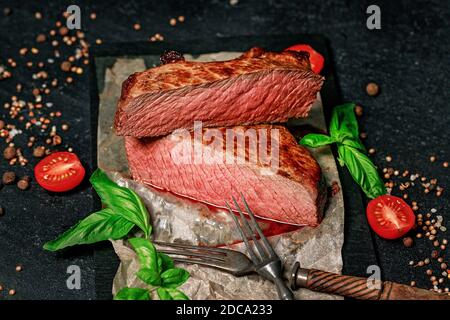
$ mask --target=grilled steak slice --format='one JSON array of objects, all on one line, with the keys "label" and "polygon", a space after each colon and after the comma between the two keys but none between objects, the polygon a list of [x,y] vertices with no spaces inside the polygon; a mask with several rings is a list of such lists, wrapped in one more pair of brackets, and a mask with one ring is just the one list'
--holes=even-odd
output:
[{"label": "grilled steak slice", "polygon": [[165,64],[130,76],[123,84],[121,96],[115,118],[115,128],[118,135],[145,137],[165,135],[179,128],[192,129],[194,120],[203,122],[203,127],[231,126],[235,125],[280,122],[296,117],[306,117],[324,79],[311,71],[307,53],[290,52],[274,53],[254,48],[236,59],[222,62],[193,62],[180,60]]},{"label": "grilled steak slice", "polygon": [[150,186],[169,191],[177,195],[197,200],[218,207],[224,207],[226,200],[234,207],[231,201],[232,196],[239,200],[241,191],[255,214],[262,218],[290,224],[315,226],[321,221],[326,195],[320,167],[308,150],[298,145],[294,138],[285,127],[277,125],[255,125],[224,128],[196,129],[192,132],[182,130],[161,138],[149,138],[139,139],[132,137],[125,137],[127,156],[130,170],[134,179]]}]

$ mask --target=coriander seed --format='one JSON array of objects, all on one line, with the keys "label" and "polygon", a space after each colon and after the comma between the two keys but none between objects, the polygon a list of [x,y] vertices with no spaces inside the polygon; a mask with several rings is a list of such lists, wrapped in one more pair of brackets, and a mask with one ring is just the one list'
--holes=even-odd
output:
[{"label": "coriander seed", "polygon": [[366,85],[366,91],[369,96],[375,96],[379,94],[379,87],[376,83],[372,82],[371,82]]}]

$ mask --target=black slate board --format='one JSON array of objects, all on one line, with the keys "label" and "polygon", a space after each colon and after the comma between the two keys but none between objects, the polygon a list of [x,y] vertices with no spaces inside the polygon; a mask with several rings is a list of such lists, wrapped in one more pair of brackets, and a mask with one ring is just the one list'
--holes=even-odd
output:
[{"label": "black slate board", "polygon": [[[168,49],[193,54],[198,54],[223,51],[244,51],[253,46],[259,46],[272,51],[280,51],[295,43],[308,43],[325,57],[326,64],[322,73],[326,79],[321,92],[326,120],[328,124],[332,108],[342,102],[340,91],[334,72],[332,56],[328,42],[323,36],[315,35],[289,34],[291,35],[249,36],[199,39],[173,42],[168,41],[151,43],[145,42],[110,43],[94,49],[92,53],[93,58],[90,77],[91,99],[91,131],[94,138],[97,131],[98,99],[98,93],[102,91],[103,79],[96,75],[104,75],[104,71],[114,63],[114,57],[158,55]],[[372,238],[365,219],[365,200],[358,186],[352,179],[347,170],[338,166],[345,206],[345,239],[342,253],[344,262],[343,273],[351,275],[366,276],[366,267],[372,265],[378,265]],[[119,261],[110,244],[96,245],[94,252],[96,295],[98,299],[111,299],[112,282],[118,266]],[[91,151],[94,159],[96,152],[96,139],[92,139]],[[336,149],[332,150],[336,157]],[[96,201],[99,208],[101,203]]]}]

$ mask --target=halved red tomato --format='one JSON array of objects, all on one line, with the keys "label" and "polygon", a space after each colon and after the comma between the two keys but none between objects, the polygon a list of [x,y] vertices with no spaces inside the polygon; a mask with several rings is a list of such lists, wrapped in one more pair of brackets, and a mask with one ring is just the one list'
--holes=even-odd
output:
[{"label": "halved red tomato", "polygon": [[308,52],[310,56],[309,58],[311,66],[312,71],[318,74],[319,74],[322,69],[323,69],[324,63],[324,57],[310,46],[306,44],[296,44],[284,50],[287,51],[304,51]]},{"label": "halved red tomato", "polygon": [[34,171],[36,180],[40,186],[47,190],[55,192],[64,192],[73,189],[81,183],[85,175],[85,170],[76,154],[69,152],[57,152],[51,154],[42,160],[35,166]]},{"label": "halved red tomato", "polygon": [[389,195],[382,195],[370,201],[367,207],[367,217],[370,227],[381,237],[387,239],[396,239],[401,237],[413,228],[415,221],[415,216],[412,210],[406,202],[401,198]]}]

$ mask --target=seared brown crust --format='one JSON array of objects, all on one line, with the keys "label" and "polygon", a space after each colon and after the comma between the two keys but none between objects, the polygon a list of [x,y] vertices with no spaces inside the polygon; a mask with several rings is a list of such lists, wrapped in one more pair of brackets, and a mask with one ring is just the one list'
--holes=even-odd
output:
[{"label": "seared brown crust", "polygon": [[321,221],[327,198],[326,183],[319,165],[315,159],[306,148],[298,144],[296,140],[286,128],[282,126],[273,126],[280,129],[280,141],[282,141],[280,148],[280,168],[278,174],[286,176],[295,181],[302,184],[307,188],[314,199],[314,195],[316,195],[316,203],[318,215],[318,222]]},{"label": "seared brown crust", "polygon": [[189,85],[194,85],[203,84],[207,82],[217,81],[236,76],[248,73],[277,68],[290,70],[305,69],[310,69],[309,59],[303,55],[299,55],[294,52],[290,51],[280,53],[266,52],[260,48],[253,48],[238,58],[227,61],[201,62],[185,61],[177,61],[173,63],[161,65],[142,72],[134,73],[131,77],[136,78],[132,80],[133,86],[126,86],[126,91],[122,93],[121,100],[126,100],[137,96],[143,93],[148,93],[154,91],[160,92],[161,91],[177,89]]},{"label": "seared brown crust", "polygon": [[310,71],[310,65],[308,56],[304,54],[291,51],[287,51],[279,53],[267,52],[260,48],[255,47],[246,52],[238,58],[227,61],[204,62],[182,61],[182,60],[152,68],[145,71],[132,74],[122,85],[122,90],[114,122],[115,129],[119,133],[123,123],[127,121],[127,117],[124,111],[133,100],[143,94],[154,93],[174,90],[189,86],[194,86],[223,80],[229,78],[237,77],[241,75],[270,70],[283,70]]}]

